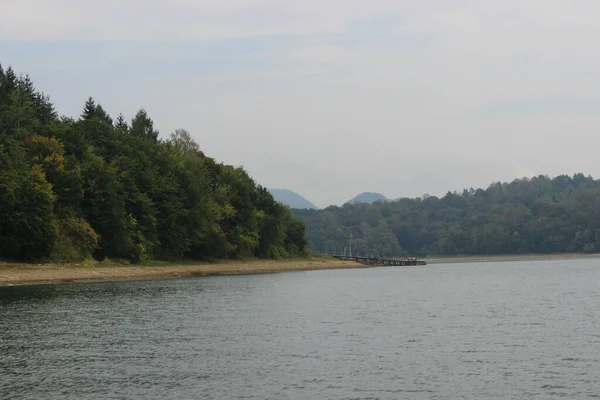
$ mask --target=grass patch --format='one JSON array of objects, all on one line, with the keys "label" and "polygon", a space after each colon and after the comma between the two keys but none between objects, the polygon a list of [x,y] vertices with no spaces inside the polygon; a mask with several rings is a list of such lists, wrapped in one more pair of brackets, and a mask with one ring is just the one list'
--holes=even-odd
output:
[{"label": "grass patch", "polygon": [[145,260],[135,265],[149,267],[157,267],[173,265],[173,264],[182,265],[182,263],[180,262],[175,262],[159,260]]}]

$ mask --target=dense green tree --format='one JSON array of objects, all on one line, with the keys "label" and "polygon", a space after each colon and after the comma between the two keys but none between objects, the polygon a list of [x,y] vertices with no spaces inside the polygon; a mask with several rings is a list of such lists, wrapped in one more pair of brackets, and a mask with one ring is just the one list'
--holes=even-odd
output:
[{"label": "dense green tree", "polygon": [[189,132],[184,129],[178,129],[170,135],[170,137],[167,143],[172,148],[177,152],[182,155],[189,155],[200,154],[200,150],[198,144],[194,141]]},{"label": "dense green tree", "polygon": [[291,211],[279,204],[242,169],[218,163],[203,153],[186,130],[176,130],[167,141],[159,141],[151,119],[143,109],[137,113],[129,127],[121,113],[114,123],[106,111],[90,97],[86,102],[79,120],[58,116],[47,96],[38,92],[28,76],[18,77],[11,68],[0,68],[0,258],[31,260],[75,261],[90,257],[101,259],[108,257],[123,258],[135,262],[151,259],[238,257],[278,257],[306,254],[304,224],[293,216]]},{"label": "dense green tree", "polygon": [[54,211],[55,196],[52,191],[52,186],[47,181],[41,165],[29,165],[26,161],[26,156],[21,146],[13,140],[4,137],[0,149],[0,256],[17,259],[31,260],[49,254],[58,239],[58,229]]}]

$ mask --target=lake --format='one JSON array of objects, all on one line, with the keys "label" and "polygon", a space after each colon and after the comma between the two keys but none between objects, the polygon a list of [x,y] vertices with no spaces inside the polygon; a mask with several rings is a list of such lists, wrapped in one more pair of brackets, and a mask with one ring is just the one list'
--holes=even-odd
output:
[{"label": "lake", "polygon": [[600,398],[600,259],[428,265],[424,267],[397,267],[111,283],[92,283],[0,288],[0,399],[27,399],[423,399],[509,399]]}]

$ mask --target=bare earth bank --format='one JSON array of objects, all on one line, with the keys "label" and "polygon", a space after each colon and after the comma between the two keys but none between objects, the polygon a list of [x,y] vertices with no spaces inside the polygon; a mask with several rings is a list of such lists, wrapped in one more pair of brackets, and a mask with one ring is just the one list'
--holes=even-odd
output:
[{"label": "bare earth bank", "polygon": [[[260,260],[244,261],[228,260],[215,263],[155,266],[86,264],[24,264],[0,263],[0,286],[51,284],[74,282],[100,282],[174,278],[198,276],[233,275],[288,272],[335,269],[369,268],[380,267],[376,265],[364,265],[356,262],[331,259],[301,259],[297,260]],[[596,258],[600,258],[600,254],[554,254],[552,255],[525,255],[430,257],[423,260],[431,264],[541,260]]]},{"label": "bare earth bank", "polygon": [[368,268],[368,266],[349,261],[331,260],[309,260],[263,260],[241,261],[224,261],[216,263],[192,265],[147,266],[133,265],[114,265],[107,266],[98,264],[94,265],[76,264],[0,264],[0,286],[50,284],[72,282],[94,282],[173,278],[197,276],[253,274],[332,269]]}]

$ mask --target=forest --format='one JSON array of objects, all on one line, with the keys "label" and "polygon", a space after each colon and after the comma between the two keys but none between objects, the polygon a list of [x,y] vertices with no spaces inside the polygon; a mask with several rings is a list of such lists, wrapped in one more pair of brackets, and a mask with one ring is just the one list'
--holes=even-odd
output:
[{"label": "forest", "polygon": [[296,215],[305,222],[310,250],[316,253],[343,253],[345,247],[348,254],[351,246],[353,255],[406,256],[497,255],[518,254],[581,253],[600,253],[600,180],[578,173],[571,176],[563,175],[552,178],[546,176],[518,179],[508,183],[494,182],[486,189],[466,189],[461,192],[449,192],[443,197],[427,196],[390,202],[334,206],[321,210],[293,210]]},{"label": "forest", "polygon": [[304,225],[289,208],[276,202],[267,189],[258,184],[241,168],[222,164],[207,156],[186,130],[178,129],[165,139],[160,138],[153,121],[142,107],[129,122],[121,115],[114,119],[92,98],[82,100],[82,114],[76,118],[59,116],[48,96],[36,89],[28,75],[17,75],[11,67],[4,69],[0,65],[0,259],[49,262],[75,262],[90,259],[103,260],[108,257],[138,263],[147,260],[238,258],[278,258],[304,255],[308,252]]}]

